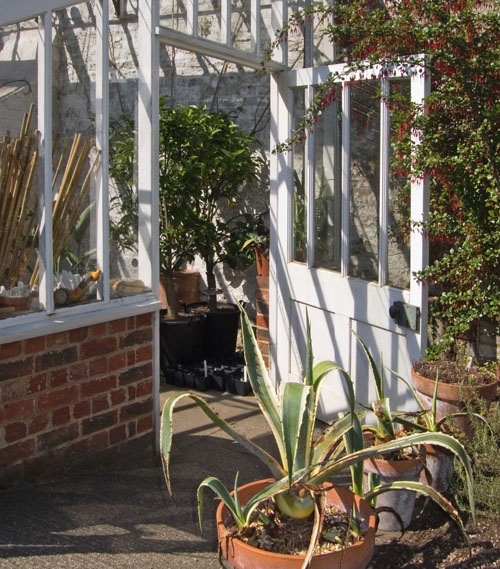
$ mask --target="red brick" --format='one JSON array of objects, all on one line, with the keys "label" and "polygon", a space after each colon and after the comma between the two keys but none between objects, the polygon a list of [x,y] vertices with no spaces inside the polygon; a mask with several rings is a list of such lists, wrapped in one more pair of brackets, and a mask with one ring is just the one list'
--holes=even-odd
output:
[{"label": "red brick", "polygon": [[0,465],[9,465],[32,456],[35,449],[35,441],[32,439],[27,439],[11,445],[0,450]]},{"label": "red brick", "polygon": [[152,346],[150,343],[149,345],[140,347],[136,350],[136,359],[137,363],[148,361],[152,361]]},{"label": "red brick", "polygon": [[49,373],[49,385],[52,387],[59,387],[68,383],[68,368],[59,369],[53,370]]},{"label": "red brick", "polygon": [[127,363],[126,367],[131,367],[135,365],[136,363],[136,355],[134,350],[130,350],[126,353],[127,357]]},{"label": "red brick", "polygon": [[74,329],[69,331],[68,334],[68,341],[70,344],[77,343],[81,343],[87,339],[88,335],[88,327],[84,327],[82,328]]},{"label": "red brick", "polygon": [[32,356],[19,360],[13,360],[0,362],[0,378],[4,380],[16,378],[24,376],[28,376],[32,373],[33,369],[33,365],[34,361]]},{"label": "red brick", "polygon": [[7,423],[16,420],[26,419],[34,414],[35,407],[33,399],[26,399],[2,405],[0,408],[0,424]]},{"label": "red brick", "polygon": [[137,384],[137,390],[136,395],[137,397],[148,396],[152,395],[152,391],[153,385],[152,379],[147,379]]},{"label": "red brick", "polygon": [[89,339],[97,339],[99,340],[107,337],[108,336],[107,331],[107,324],[108,323],[104,322],[103,323],[99,323],[89,327],[89,333],[88,335]]},{"label": "red brick", "polygon": [[121,336],[119,346],[120,348],[135,347],[143,344],[150,343],[152,338],[152,328],[143,328],[143,329],[131,331],[125,335]]},{"label": "red brick", "polygon": [[23,350],[23,346],[22,342],[18,341],[16,342],[12,342],[4,344],[0,344],[0,360],[8,360],[16,358],[22,354]]},{"label": "red brick", "polygon": [[69,380],[74,382],[80,381],[89,377],[89,367],[87,362],[76,362],[69,370]]},{"label": "red brick", "polygon": [[127,393],[125,389],[121,388],[115,390],[110,393],[111,400],[111,404],[114,406],[118,405],[126,401],[127,397]]},{"label": "red brick", "polygon": [[66,405],[70,405],[79,400],[79,389],[77,385],[71,385],[61,389],[50,391],[40,394],[38,401],[38,409],[42,411],[55,409]]},{"label": "red brick", "polygon": [[44,336],[39,337],[27,340],[24,343],[24,348],[25,354],[34,354],[43,352],[46,348],[46,337]]},{"label": "red brick", "polygon": [[127,330],[127,323],[125,319],[120,319],[114,321],[108,322],[108,333],[111,335],[118,334]]},{"label": "red brick", "polygon": [[139,434],[152,431],[152,416],[146,416],[148,417],[143,417],[138,420],[137,423],[137,434]]},{"label": "red brick", "polygon": [[35,371],[42,371],[61,366],[66,366],[75,362],[78,361],[78,353],[75,346],[71,346],[60,350],[50,351],[38,355],[35,360]]},{"label": "red brick", "polygon": [[128,400],[131,401],[135,399],[137,395],[137,387],[135,383],[134,385],[132,385],[128,386],[127,391]]},{"label": "red brick", "polygon": [[53,411],[52,416],[52,426],[61,426],[67,424],[70,420],[71,416],[69,407],[63,407]]},{"label": "red brick", "polygon": [[88,443],[88,451],[91,453],[95,453],[102,450],[109,448],[109,431],[103,431],[96,434],[89,438]]},{"label": "red brick", "polygon": [[73,407],[73,416],[75,419],[79,419],[83,417],[88,417],[91,413],[91,400],[83,400],[85,401],[80,401],[76,403]]},{"label": "red brick", "polygon": [[120,422],[125,422],[129,419],[132,419],[147,415],[152,413],[152,398],[143,401],[139,401],[132,403],[128,405],[125,405],[120,408]]},{"label": "red brick", "polygon": [[152,314],[150,313],[146,313],[141,315],[137,315],[135,319],[135,325],[137,328],[142,327],[152,327]]},{"label": "red brick", "polygon": [[121,372],[118,379],[120,385],[126,385],[132,383],[137,382],[143,379],[152,377],[152,363],[147,363],[141,365],[130,368]]},{"label": "red brick", "polygon": [[108,395],[103,395],[92,399],[92,415],[97,414],[108,409],[109,409],[110,405]]},{"label": "red brick", "polygon": [[46,429],[50,423],[50,419],[48,414],[41,414],[43,415],[38,415],[31,417],[28,423],[28,434],[35,434],[40,432]]},{"label": "red brick", "polygon": [[111,355],[108,360],[108,368],[110,372],[125,368],[127,365],[127,352],[118,352],[118,353]]},{"label": "red brick", "polygon": [[64,346],[68,344],[68,335],[66,331],[60,332],[46,336],[46,349],[50,350],[52,348],[60,346]]},{"label": "red brick", "polygon": [[40,374],[32,376],[29,381],[28,394],[34,394],[39,393],[47,388],[48,374],[45,372]]},{"label": "red brick", "polygon": [[39,449],[43,451],[51,451],[57,447],[75,440],[79,438],[79,423],[73,423],[58,429],[54,429],[47,433],[40,434],[37,438]]},{"label": "red brick", "polygon": [[12,443],[20,440],[26,437],[27,433],[27,427],[25,422],[15,422],[5,426],[5,441],[8,443]]},{"label": "red brick", "polygon": [[259,328],[269,328],[269,319],[263,315],[257,313],[256,318],[256,326]]},{"label": "red brick", "polygon": [[23,378],[6,382],[0,383],[0,401],[4,402],[16,400],[21,398],[25,395],[27,391],[28,383],[27,379]]},{"label": "red brick", "polygon": [[102,375],[108,372],[108,358],[104,356],[91,360],[90,360],[88,368],[89,370],[89,378],[97,375]]},{"label": "red brick", "polygon": [[117,381],[116,376],[112,375],[111,376],[103,377],[94,379],[81,383],[80,387],[80,391],[82,398],[88,398],[103,393],[108,392],[117,387]]},{"label": "red brick", "polygon": [[83,436],[110,428],[118,424],[118,410],[112,410],[112,411],[89,418],[82,420],[82,434]]},{"label": "red brick", "polygon": [[112,446],[116,444],[122,442],[126,440],[127,436],[125,425],[120,425],[110,429],[109,432],[109,441]]},{"label": "red brick", "polygon": [[102,355],[110,354],[116,351],[117,344],[117,340],[113,337],[100,337],[102,338],[92,340],[84,343],[80,345],[80,359],[82,360],[96,357]]}]

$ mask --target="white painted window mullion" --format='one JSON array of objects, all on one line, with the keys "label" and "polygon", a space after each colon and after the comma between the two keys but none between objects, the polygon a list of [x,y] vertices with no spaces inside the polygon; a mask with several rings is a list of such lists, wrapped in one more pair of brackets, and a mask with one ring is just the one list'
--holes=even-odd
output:
[{"label": "white painted window mullion", "polygon": [[231,8],[231,4],[230,0],[221,0],[221,43],[228,47],[232,47],[231,21],[232,12]]},{"label": "white painted window mullion", "polygon": [[185,0],[184,4],[186,11],[186,32],[194,37],[198,37],[198,0]]},{"label": "white painted window mullion", "polygon": [[40,307],[46,310],[49,314],[54,312],[54,301],[53,296],[54,282],[53,267],[52,196],[52,150],[52,11],[47,11],[39,19],[38,62],[38,128],[41,134],[39,150],[42,188],[40,192],[39,209],[39,297]]},{"label": "white painted window mullion", "polygon": [[379,207],[379,285],[382,286],[386,285],[388,280],[388,235],[389,213],[389,155],[390,133],[390,115],[388,105],[388,101],[390,86],[388,79],[382,77],[381,82],[380,117],[380,165],[379,190],[380,194]]},{"label": "white painted window mullion", "polygon": [[109,122],[109,62],[108,58],[109,44],[109,0],[99,0],[95,5],[96,17],[96,146],[100,156],[100,165],[96,177],[96,199],[97,233],[96,246],[98,266],[102,269],[103,275],[99,289],[99,298],[108,301],[110,297],[109,274],[109,174],[108,170],[109,158],[108,126]]},{"label": "white painted window mullion", "polygon": [[350,223],[350,206],[351,184],[351,174],[350,170],[351,166],[350,129],[350,107],[351,87],[344,81],[342,88],[342,158],[341,162],[342,170],[342,180],[341,225],[341,275],[345,277],[349,272],[349,245]]},{"label": "white painted window mullion", "polygon": [[[271,21],[273,30],[283,29],[286,23],[288,16],[288,0],[273,0],[271,3],[272,12]],[[288,42],[285,40],[274,49],[274,59],[280,62],[284,65],[288,65]]]},{"label": "white painted window mullion", "polygon": [[251,43],[252,51],[256,56],[260,57],[261,53],[260,24],[261,25],[261,0],[251,0]]},{"label": "white painted window mullion", "polygon": [[[315,146],[316,132],[314,128],[312,131],[309,131],[306,141],[305,154],[305,186],[304,191],[305,195],[306,215],[306,247],[307,251],[306,258],[306,262],[309,268],[312,268],[314,261],[314,250],[315,244],[314,233],[315,221],[314,216],[315,210],[314,206],[315,164]],[[305,92],[305,96],[307,97],[306,108],[309,108],[313,104],[314,98],[314,86],[310,84]]]},{"label": "white painted window mullion", "polygon": [[[429,255],[428,250],[428,243],[421,225],[427,218],[429,209],[429,178],[415,171],[411,177],[411,213],[412,227],[410,241],[410,303],[420,308],[421,314],[421,324],[420,328],[421,342],[421,348],[425,349],[427,342],[427,318],[428,306],[427,291],[423,283],[418,282],[414,276],[415,272],[419,271],[428,264]],[[421,105],[426,97],[430,94],[430,74],[426,65],[425,73],[420,73],[418,69],[413,73],[411,84],[411,99],[414,104]],[[421,133],[414,131],[412,135],[412,145],[421,144]]]}]

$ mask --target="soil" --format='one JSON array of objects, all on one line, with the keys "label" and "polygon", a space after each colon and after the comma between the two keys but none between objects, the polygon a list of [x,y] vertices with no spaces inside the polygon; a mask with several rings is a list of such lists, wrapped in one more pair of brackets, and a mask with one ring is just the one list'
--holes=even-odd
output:
[{"label": "soil", "polygon": [[398,532],[377,532],[375,554],[369,569],[487,569],[500,567],[500,520],[479,517],[476,527],[470,521],[465,525],[471,544],[471,552],[464,543],[461,535],[453,522],[433,503],[419,497],[411,526],[402,534]]},{"label": "soil", "polygon": [[474,364],[469,366],[466,362],[462,361],[442,360],[420,360],[414,363],[415,370],[421,375],[427,378],[433,379],[438,377],[440,382],[454,384],[460,382],[467,385],[486,385],[490,384],[498,379],[498,367],[491,365],[478,366]]}]

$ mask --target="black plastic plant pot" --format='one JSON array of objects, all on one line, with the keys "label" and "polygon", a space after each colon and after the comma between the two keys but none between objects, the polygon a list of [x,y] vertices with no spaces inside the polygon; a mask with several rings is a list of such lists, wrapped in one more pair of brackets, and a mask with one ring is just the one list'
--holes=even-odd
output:
[{"label": "black plastic plant pot", "polygon": [[218,302],[216,311],[209,311],[206,302],[189,303],[186,308],[189,313],[196,314],[206,314],[206,319],[203,338],[204,358],[210,361],[215,361],[221,358],[234,356],[236,348],[240,317],[240,312],[239,307],[235,304]]},{"label": "black plastic plant pot", "polygon": [[162,370],[165,374],[165,369],[176,364],[189,364],[203,359],[203,349],[205,317],[203,314],[186,314],[174,320],[170,320],[165,318],[160,318],[160,363]]}]

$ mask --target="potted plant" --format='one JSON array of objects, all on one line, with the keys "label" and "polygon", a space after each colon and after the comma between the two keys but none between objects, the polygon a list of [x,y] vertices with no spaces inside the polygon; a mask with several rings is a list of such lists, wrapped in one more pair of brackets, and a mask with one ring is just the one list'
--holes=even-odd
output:
[{"label": "potted plant", "polygon": [[[418,433],[384,443],[375,447],[363,448],[361,427],[355,405],[353,384],[349,376],[333,362],[327,361],[313,365],[311,341],[308,332],[306,374],[303,382],[283,383],[277,392],[270,379],[247,315],[242,309],[242,331],[245,356],[249,379],[260,408],[271,430],[278,450],[279,458],[272,456],[219,417],[199,395],[190,392],[178,393],[166,400],[162,411],[160,448],[167,486],[171,490],[169,460],[172,443],[172,428],[173,412],[177,403],[187,397],[191,398],[217,426],[252,453],[269,468],[273,478],[259,482],[256,486],[239,488],[236,480],[232,494],[217,478],[209,477],[202,481],[198,489],[199,517],[203,515],[203,489],[207,487],[213,490],[223,502],[219,509],[221,517],[218,522],[219,542],[222,557],[229,567],[305,567],[312,558],[313,567],[350,567],[344,564],[355,555],[355,550],[361,550],[361,558],[352,567],[366,567],[372,557],[375,526],[375,519],[365,500],[360,498],[364,493],[359,475],[363,460],[431,441],[459,453],[463,460],[468,477],[471,508],[474,518],[474,508],[470,462],[457,441],[443,433]],[[290,555],[291,548],[284,553],[263,554],[253,551],[261,549],[248,537],[254,533],[255,523],[271,519],[310,519],[311,525],[306,552],[295,556]],[[317,437],[313,436],[321,386],[327,374],[336,369],[343,378],[350,411],[328,426]],[[340,547],[329,556],[314,554],[325,512],[325,503],[341,494],[342,509],[348,517],[346,525],[351,530],[340,538]],[[380,485],[365,494],[366,500],[371,500],[379,494],[395,488],[419,488],[434,499],[452,515],[462,529],[461,521],[451,504],[433,489],[417,483],[399,481],[392,484]],[[351,467],[353,493],[344,489],[330,493],[332,475]],[[254,561],[241,561],[238,556],[255,553],[260,556],[259,565]],[[350,450],[345,441],[347,436],[354,449]],[[258,530],[266,533],[266,523]],[[346,540],[355,540],[351,547]],[[362,537],[356,541],[355,533]]]},{"label": "potted plant", "polygon": [[[179,166],[178,157],[170,150],[171,130],[182,129],[183,113],[167,107],[164,98],[160,98],[159,153],[159,248],[160,270],[160,295],[163,306],[160,323],[161,366],[164,373],[174,364],[187,364],[203,358],[203,330],[204,318],[200,315],[187,315],[181,309],[176,281],[180,271],[186,264],[194,260],[196,252],[192,238],[192,228],[195,221],[191,208],[191,196],[185,189],[182,170]],[[110,148],[110,174],[118,185],[118,192],[112,199],[113,220],[111,226],[111,236],[121,249],[134,249],[137,232],[137,199],[134,183],[134,124],[131,116],[125,115],[113,124]]]},{"label": "potted plant", "polygon": [[411,372],[412,384],[416,391],[420,401],[429,409],[435,403],[436,411],[436,416],[438,420],[451,416],[456,429],[470,437],[472,433],[472,427],[468,416],[469,412],[483,412],[487,414],[491,403],[496,399],[499,369],[496,361],[481,366],[472,363],[470,358],[454,359],[441,359],[423,358],[413,364]]},{"label": "potted plant", "polygon": [[250,214],[241,212],[242,203],[241,192],[243,185],[254,181],[257,177],[259,162],[256,152],[256,140],[246,133],[223,112],[207,112],[205,108],[190,106],[171,110],[165,128],[164,148],[173,166],[173,175],[168,180],[175,198],[184,193],[181,213],[188,217],[181,222],[192,242],[193,249],[203,260],[206,268],[207,302],[188,305],[188,311],[206,312],[205,335],[205,358],[234,354],[240,312],[235,304],[217,302],[218,291],[215,274],[215,267],[222,263],[233,269],[248,262],[248,257],[241,246],[251,231],[255,229],[255,218]]},{"label": "potted plant", "polygon": [[[379,528],[391,531],[408,527],[411,521],[416,497],[416,491],[426,492],[419,481],[427,484],[427,479],[420,476],[425,469],[425,448],[437,449],[458,459],[464,464],[468,464],[469,460],[463,445],[442,428],[442,423],[433,423],[430,417],[418,424],[410,420],[407,412],[396,412],[391,410],[390,401],[385,394],[383,364],[379,370],[373,357],[361,339],[357,338],[367,358],[374,381],[377,398],[371,406],[375,419],[375,424],[366,424],[360,427],[363,434],[362,441],[375,448],[389,441],[402,441],[416,433],[424,433],[431,436],[444,434],[449,445],[436,444],[429,440],[411,446],[405,445],[391,453],[368,458],[364,463],[365,482],[368,489],[379,483],[390,484],[395,481],[408,481],[407,487],[387,491],[377,497],[376,506],[381,509],[379,516]],[[352,435],[348,435],[349,448],[353,450],[356,446],[351,439]],[[431,485],[435,490],[440,491],[435,485]],[[398,375],[408,386],[407,381]]]},{"label": "potted plant", "polygon": [[[464,432],[456,424],[456,420],[465,416],[469,418],[473,417],[485,425],[488,430],[490,428],[487,420],[483,415],[470,411],[460,411],[443,415],[438,415],[438,400],[437,395],[440,384],[438,378],[436,378],[430,406],[424,403],[421,396],[409,381],[396,373],[395,376],[406,384],[418,406],[418,410],[414,413],[412,422],[407,423],[407,429],[418,432],[444,432],[459,436]],[[440,492],[444,492],[448,489],[450,480],[454,470],[454,454],[443,448],[429,444],[424,446],[424,467],[420,479],[433,487]]]}]

